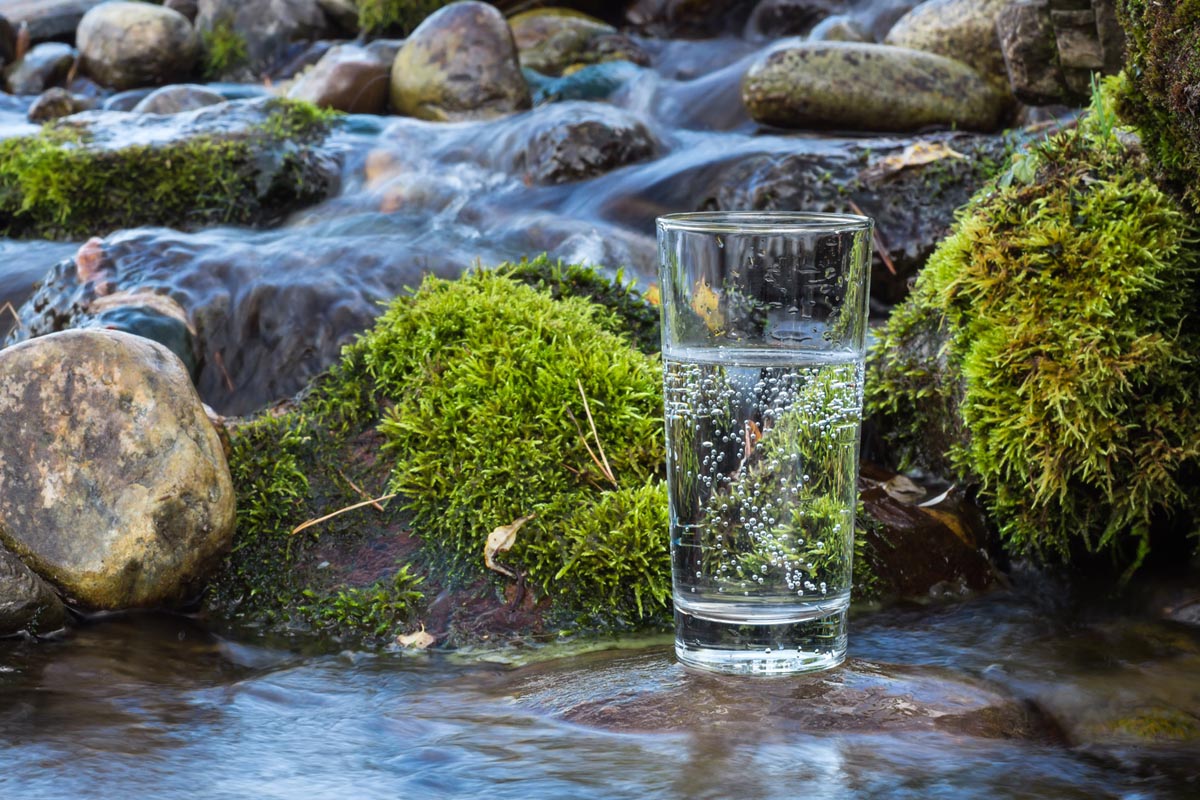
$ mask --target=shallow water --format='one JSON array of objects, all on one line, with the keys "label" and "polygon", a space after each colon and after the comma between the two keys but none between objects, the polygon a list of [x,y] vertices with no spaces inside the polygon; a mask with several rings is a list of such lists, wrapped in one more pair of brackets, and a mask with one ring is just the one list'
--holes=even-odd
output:
[{"label": "shallow water", "polygon": [[[137,616],[98,622],[50,643],[0,642],[0,796],[32,800],[77,796],[140,797],[238,798],[431,797],[556,798],[898,797],[927,798],[1184,798],[1200,791],[1196,745],[1138,745],[1080,740],[1078,721],[1117,710],[1141,681],[1188,680],[1200,662],[1200,636],[1176,625],[1097,614],[1086,622],[1055,620],[1052,608],[1002,594],[952,607],[889,612],[860,619],[852,627],[849,665],[823,677],[732,679],[689,673],[676,664],[668,647],[594,653],[523,667],[503,667],[444,654],[305,654],[296,648],[244,645],[210,634],[185,617]],[[1014,732],[997,723],[938,728],[956,708],[974,708],[977,694],[1036,706],[1037,731]]]}]

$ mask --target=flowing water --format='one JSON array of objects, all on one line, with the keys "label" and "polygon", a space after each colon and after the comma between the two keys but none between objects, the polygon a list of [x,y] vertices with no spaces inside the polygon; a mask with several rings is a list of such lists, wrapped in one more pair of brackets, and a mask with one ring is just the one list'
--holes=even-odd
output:
[{"label": "flowing water", "polygon": [[[219,636],[188,617],[141,615],[96,620],[53,642],[0,641],[0,798],[134,797],[166,798],[637,797],[1171,798],[1199,796],[1200,638],[1193,629],[1147,616],[1052,603],[1040,583],[1029,589],[944,608],[899,610],[862,617],[851,626],[849,663],[828,675],[762,681],[728,680],[688,673],[673,660],[668,640],[647,649],[596,653],[522,667],[498,666],[468,655],[312,651],[292,642],[255,642]],[[344,161],[340,194],[268,231],[221,228],[190,233],[154,228],[117,232],[106,243],[123,286],[167,291],[202,323],[205,308],[224,310],[219,329],[207,331],[211,347],[229,348],[221,372],[201,371],[198,383],[207,400],[228,413],[245,413],[297,390],[379,312],[378,302],[418,283],[422,274],[457,275],[466,266],[539,253],[653,274],[655,215],[699,207],[729,191],[730,174],[749,175],[746,192],[783,157],[828,164],[899,148],[897,139],[758,134],[736,98],[741,71],[765,43],[733,37],[707,42],[646,42],[656,62],[622,89],[611,102],[646,125],[657,141],[657,156],[589,180],[548,187],[527,181],[517,157],[533,129],[557,115],[585,114],[590,103],[548,105],[497,123],[439,125],[398,118],[350,117],[330,140]],[[0,335],[9,323],[3,304],[19,305],[39,278],[81,243],[0,241]],[[862,22],[875,29],[907,4],[897,0],[859,3]],[[24,101],[2,98],[0,137],[24,131]],[[1156,721],[1157,743],[1148,744],[1129,732]]]}]

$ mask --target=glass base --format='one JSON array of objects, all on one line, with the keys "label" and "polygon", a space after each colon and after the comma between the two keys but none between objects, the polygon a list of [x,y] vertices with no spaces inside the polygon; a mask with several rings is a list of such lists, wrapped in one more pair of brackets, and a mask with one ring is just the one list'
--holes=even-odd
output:
[{"label": "glass base", "polygon": [[839,665],[845,660],[847,647],[847,610],[841,610],[831,615],[793,623],[756,625],[713,621],[676,611],[676,656],[684,666],[721,673],[745,675],[785,675],[825,670]]}]

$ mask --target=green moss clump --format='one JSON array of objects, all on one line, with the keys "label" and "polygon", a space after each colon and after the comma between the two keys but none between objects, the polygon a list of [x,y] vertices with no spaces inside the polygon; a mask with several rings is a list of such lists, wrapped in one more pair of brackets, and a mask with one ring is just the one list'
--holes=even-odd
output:
[{"label": "green moss clump", "polygon": [[[249,619],[371,636],[395,630],[421,608],[416,579],[437,587],[468,585],[485,578],[508,581],[484,568],[484,544],[492,530],[534,513],[518,533],[514,548],[496,558],[541,596],[549,597],[559,615],[593,630],[665,621],[670,595],[661,411],[661,377],[658,361],[633,347],[627,318],[570,292],[596,293],[631,313],[636,297],[622,283],[605,290],[603,278],[586,268],[566,266],[541,258],[448,282],[429,278],[411,297],[402,297],[282,416],[265,416],[235,429],[232,466],[240,509],[234,549],[211,593],[211,606]],[[371,508],[358,509],[293,535],[297,524],[360,501],[345,478],[372,493],[399,492],[382,514]],[[397,553],[386,575],[342,568],[338,555],[365,549]],[[598,438],[616,481],[615,487],[587,452]],[[545,281],[545,290],[513,280],[516,273]],[[583,386],[597,434],[593,436],[578,385]]]},{"label": "green moss clump", "polygon": [[[317,199],[321,191],[309,178],[306,158],[286,143],[301,145],[315,143],[327,135],[332,116],[302,101],[275,100],[264,124],[243,136],[202,135],[162,145],[135,145],[117,148],[88,146],[88,131],[52,124],[37,134],[0,140],[0,236],[79,239],[124,227],[159,225],[187,228],[216,224],[251,224],[292,206]],[[267,191],[263,191],[263,154],[279,154]]]},{"label": "green moss clump", "polygon": [[1198,231],[1192,218],[1146,175],[1149,166],[1137,150],[1127,148],[1113,126],[1105,94],[1097,94],[1096,105],[1075,130],[1058,135],[1015,162],[1008,172],[974,198],[920,276],[912,296],[893,316],[871,354],[867,404],[902,453],[920,463],[929,450],[945,447],[946,466],[961,478],[978,484],[1008,546],[1015,552],[1047,558],[1105,551],[1131,572],[1149,552],[1152,532],[1190,530],[1199,501],[1200,420],[1195,409],[1200,390],[1200,341],[1195,323]]},{"label": "green moss clump", "polygon": [[205,78],[214,79],[247,64],[249,59],[247,43],[245,39],[236,29],[231,19],[219,17],[211,28],[201,31],[201,38],[203,58],[202,70]]},{"label": "green moss clump", "polygon": [[1142,137],[1152,168],[1162,184],[1185,199],[1193,211],[1200,211],[1200,56],[1196,43],[1200,36],[1200,0],[1177,0],[1171,3],[1152,0],[1120,0],[1117,10],[1129,40],[1126,77],[1121,84],[1119,114],[1137,128]]},{"label": "green moss clump", "polygon": [[357,0],[359,29],[364,33],[377,34],[387,33],[406,36],[431,14],[443,7],[450,4],[451,0]]}]

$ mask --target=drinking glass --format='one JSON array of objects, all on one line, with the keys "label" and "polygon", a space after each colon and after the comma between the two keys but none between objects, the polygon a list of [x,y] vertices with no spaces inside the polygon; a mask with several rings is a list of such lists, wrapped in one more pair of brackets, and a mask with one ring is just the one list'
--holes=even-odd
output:
[{"label": "drinking glass", "polygon": [[658,224],[670,532],[677,657],[684,665],[738,674],[785,674],[830,668],[844,661],[847,644],[847,612],[850,601],[872,231],[871,219],[853,215],[779,212],[699,212],[663,216]]}]

